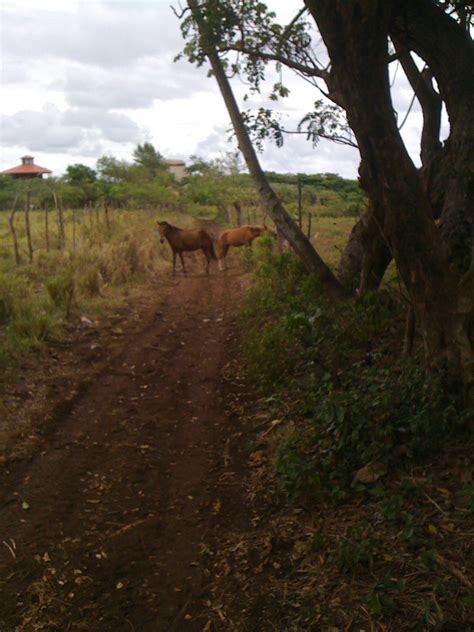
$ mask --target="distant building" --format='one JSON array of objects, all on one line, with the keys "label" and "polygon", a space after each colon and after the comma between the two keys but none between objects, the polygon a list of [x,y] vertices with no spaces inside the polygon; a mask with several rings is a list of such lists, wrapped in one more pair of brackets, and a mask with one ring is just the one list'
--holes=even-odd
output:
[{"label": "distant building", "polygon": [[42,178],[44,174],[50,174],[53,172],[46,168],[34,164],[34,157],[28,155],[21,157],[22,164],[4,171],[0,172],[1,175],[10,175],[15,178],[27,179],[28,178]]},{"label": "distant building", "polygon": [[186,176],[185,162],[181,160],[165,160],[163,161],[167,168],[168,172],[175,176],[176,180],[180,180]]}]

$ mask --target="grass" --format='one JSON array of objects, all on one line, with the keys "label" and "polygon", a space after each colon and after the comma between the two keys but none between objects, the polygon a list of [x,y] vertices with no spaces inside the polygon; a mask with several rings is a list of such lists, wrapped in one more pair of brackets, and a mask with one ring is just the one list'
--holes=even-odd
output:
[{"label": "grass", "polygon": [[[15,221],[21,260],[20,265],[15,265],[11,235],[9,230],[7,213],[0,213],[0,365],[5,366],[28,352],[38,350],[50,341],[59,338],[66,323],[75,321],[83,312],[94,313],[115,306],[123,300],[131,286],[155,280],[168,265],[170,254],[167,244],[161,245],[155,231],[155,218],[153,212],[109,210],[108,226],[103,211],[85,214],[68,210],[65,214],[66,247],[61,251],[58,226],[54,212],[49,212],[49,250],[46,245],[44,215],[43,211],[32,211],[30,220],[34,253],[32,263],[28,261],[25,226],[22,214],[17,214]],[[193,226],[193,217],[169,212],[166,219],[184,226]]]},{"label": "grass", "polygon": [[[320,216],[313,218],[310,240],[320,256],[334,271],[337,267],[341,254],[347,242],[348,237],[357,218],[337,217],[339,218]],[[265,235],[255,241],[252,250],[242,249],[239,252],[240,259],[245,268],[250,271],[256,266],[261,258],[265,257],[265,253],[270,252],[277,253],[277,248],[273,239]],[[258,221],[262,221],[260,215]]]},{"label": "grass", "polygon": [[329,266],[334,269],[336,268],[343,250],[356,219],[344,217],[335,218],[331,217],[315,217],[312,224],[312,229],[311,240],[318,253]]}]

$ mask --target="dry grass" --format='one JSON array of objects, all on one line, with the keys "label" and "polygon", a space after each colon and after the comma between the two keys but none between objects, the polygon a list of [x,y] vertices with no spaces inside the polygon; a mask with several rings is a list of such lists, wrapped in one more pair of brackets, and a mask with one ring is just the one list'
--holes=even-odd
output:
[{"label": "dry grass", "polygon": [[[40,348],[48,341],[60,335],[65,324],[77,320],[83,313],[94,314],[121,303],[132,286],[156,281],[168,266],[169,247],[160,244],[155,231],[155,213],[147,211],[110,210],[107,223],[103,210],[94,213],[66,210],[65,215],[66,246],[61,251],[58,226],[55,213],[49,212],[49,249],[46,243],[44,211],[33,211],[30,218],[33,247],[33,261],[29,264],[24,218],[22,213],[16,214],[15,223],[21,260],[20,265],[15,265],[12,238],[9,230],[7,213],[0,213],[0,364],[6,365],[15,357],[20,357],[23,353]],[[183,226],[193,225],[194,219],[187,215],[161,212],[159,217]]]},{"label": "dry grass", "polygon": [[343,249],[346,243],[353,226],[357,220],[356,218],[350,218],[316,217],[313,222],[311,240],[318,253],[329,266],[334,269],[337,267]]}]

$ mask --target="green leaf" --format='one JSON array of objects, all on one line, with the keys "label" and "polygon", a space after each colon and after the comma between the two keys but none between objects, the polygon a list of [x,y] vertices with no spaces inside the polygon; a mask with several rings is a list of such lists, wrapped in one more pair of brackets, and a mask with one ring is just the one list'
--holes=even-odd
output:
[{"label": "green leaf", "polygon": [[373,593],[368,600],[368,604],[374,614],[380,614],[382,611],[382,605],[379,594],[377,593]]}]

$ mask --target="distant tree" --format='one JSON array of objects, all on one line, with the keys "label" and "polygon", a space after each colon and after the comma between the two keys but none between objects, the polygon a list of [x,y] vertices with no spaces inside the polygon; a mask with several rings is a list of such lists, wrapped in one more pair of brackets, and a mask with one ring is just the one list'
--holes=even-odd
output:
[{"label": "distant tree", "polygon": [[207,161],[203,158],[194,154],[190,158],[190,163],[187,167],[187,173],[193,176],[202,175],[209,175],[215,173],[216,167],[212,161]]},{"label": "distant tree", "polygon": [[114,157],[105,155],[97,160],[97,170],[101,178],[106,182],[113,183],[122,181],[126,179],[128,171],[130,168],[130,164],[125,161],[121,161]]},{"label": "distant tree", "polygon": [[241,152],[237,151],[226,152],[217,158],[210,160],[206,160],[199,156],[193,154],[190,158],[190,163],[187,169],[188,173],[192,175],[210,175],[219,176],[228,175],[233,176],[241,174],[244,170],[244,167]]},{"label": "distant tree", "polygon": [[76,163],[67,167],[65,174],[65,181],[69,184],[76,185],[80,185],[89,182],[95,182],[97,178],[96,171],[91,168],[87,166],[82,164]]},{"label": "distant tree", "polygon": [[16,193],[15,180],[11,176],[5,175],[0,175],[0,209],[5,210],[10,208]]},{"label": "distant tree", "polygon": [[142,145],[138,144],[133,153],[134,163],[151,171],[155,171],[164,167],[163,162],[163,156],[154,147],[151,143],[146,142]]},{"label": "distant tree", "polygon": [[221,157],[215,161],[218,166],[222,172],[227,175],[234,176],[241,174],[244,170],[244,166],[241,153],[237,150],[238,151],[227,152]]}]

